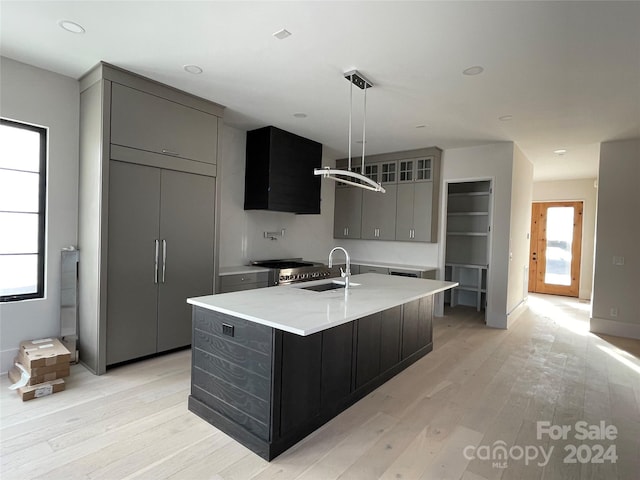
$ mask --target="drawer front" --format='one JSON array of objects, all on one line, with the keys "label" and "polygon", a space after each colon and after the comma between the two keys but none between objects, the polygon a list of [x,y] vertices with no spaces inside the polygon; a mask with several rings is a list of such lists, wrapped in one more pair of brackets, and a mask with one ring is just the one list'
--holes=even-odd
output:
[{"label": "drawer front", "polygon": [[220,276],[221,289],[232,288],[235,290],[241,290],[236,287],[248,284],[257,284],[264,283],[264,286],[267,286],[268,278],[268,272],[254,272],[242,274],[226,275]]},{"label": "drawer front", "polygon": [[389,273],[389,269],[385,267],[380,267],[364,265],[360,265],[360,272],[361,274],[368,273],[374,273],[385,274],[385,275]]},{"label": "drawer front", "polygon": [[270,382],[269,378],[257,374],[212,354],[196,348],[192,352],[194,359],[194,365],[227,383],[264,401],[269,401],[271,393]]},{"label": "drawer front", "polygon": [[214,376],[200,368],[197,367],[192,370],[192,385],[200,388],[211,395],[241,411],[262,423],[266,424],[269,422],[270,410],[269,402],[257,398]]},{"label": "drawer front", "polygon": [[272,336],[273,328],[258,324],[217,312],[196,307],[194,317],[194,326],[196,329],[218,337],[225,342],[230,342],[256,351],[267,355],[271,355],[272,343]]},{"label": "drawer front", "polygon": [[269,431],[268,424],[259,421],[253,418],[242,411],[214,396],[198,385],[192,385],[192,395],[197,399],[217,412],[233,421],[258,437],[269,441]]},{"label": "drawer front", "polygon": [[196,329],[194,333],[194,348],[203,350],[205,352],[248,370],[252,371],[262,376],[267,377],[271,377],[271,356],[242,346],[219,337]]},{"label": "drawer front", "polygon": [[112,87],[111,127],[111,143],[165,155],[216,164],[218,118],[216,116],[113,82]]}]

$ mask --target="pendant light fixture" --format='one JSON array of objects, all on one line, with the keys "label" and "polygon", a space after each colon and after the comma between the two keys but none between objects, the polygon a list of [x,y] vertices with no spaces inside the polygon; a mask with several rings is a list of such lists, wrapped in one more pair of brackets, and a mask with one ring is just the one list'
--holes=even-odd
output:
[{"label": "pendant light fixture", "polygon": [[380,184],[365,176],[356,172],[352,171],[351,159],[352,143],[352,122],[353,100],[353,85],[355,85],[364,91],[363,125],[362,144],[361,171],[364,172],[365,147],[366,139],[366,90],[374,85],[355,69],[344,74],[344,76],[350,83],[349,133],[348,158],[348,169],[346,170],[332,168],[327,166],[319,169],[314,169],[314,174],[345,184],[377,192],[385,193],[385,189]]}]

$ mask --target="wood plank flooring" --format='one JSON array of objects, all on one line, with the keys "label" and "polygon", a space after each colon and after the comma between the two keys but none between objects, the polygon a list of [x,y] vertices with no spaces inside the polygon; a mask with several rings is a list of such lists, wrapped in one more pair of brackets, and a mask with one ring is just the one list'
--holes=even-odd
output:
[{"label": "wood plank flooring", "polygon": [[[81,366],[74,366],[65,392],[23,403],[8,387],[6,377],[0,383],[0,477],[4,480],[49,479],[227,479],[464,479],[640,479],[640,341],[592,335],[588,331],[589,304],[567,298],[531,294],[527,310],[509,331],[488,329],[474,309],[459,307],[445,310],[446,316],[434,319],[434,351],[270,463],[263,460],[188,411],[190,351],[184,351],[110,370],[107,374],[96,378]],[[576,421],[589,425],[613,425],[618,429],[616,439],[576,440]],[[571,427],[566,439],[552,439],[548,434],[538,435],[538,422]],[[615,448],[617,458],[595,463],[599,446]],[[545,463],[541,450],[550,453]]]}]

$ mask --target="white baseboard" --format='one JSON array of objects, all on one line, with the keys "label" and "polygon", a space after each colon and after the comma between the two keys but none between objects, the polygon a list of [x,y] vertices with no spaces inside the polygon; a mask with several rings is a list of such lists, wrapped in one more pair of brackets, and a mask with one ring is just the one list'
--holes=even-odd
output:
[{"label": "white baseboard", "polygon": [[590,317],[590,332],[629,338],[640,339],[640,324],[615,321],[607,319],[603,319],[595,317]]},{"label": "white baseboard", "polygon": [[515,322],[519,319],[523,312],[527,310],[528,307],[527,302],[528,297],[526,297],[514,308],[511,311],[507,316],[507,329],[512,327]]},{"label": "white baseboard", "polygon": [[16,349],[12,349],[0,351],[0,375],[5,375],[8,371],[13,365],[14,360],[18,354],[18,348],[14,348]]},{"label": "white baseboard", "polygon": [[488,311],[486,313],[486,325],[492,328],[507,329],[507,316],[505,313],[501,313]]}]

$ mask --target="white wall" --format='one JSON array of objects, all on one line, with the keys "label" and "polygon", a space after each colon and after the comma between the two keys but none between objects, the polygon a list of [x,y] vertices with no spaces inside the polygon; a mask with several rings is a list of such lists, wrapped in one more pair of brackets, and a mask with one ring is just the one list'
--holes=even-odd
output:
[{"label": "white wall", "polygon": [[[321,215],[297,215],[289,213],[253,210],[244,211],[244,199],[246,132],[229,126],[224,125],[222,138],[221,181],[219,185],[221,192],[220,244],[219,263],[221,267],[241,265],[245,265],[251,260],[260,259],[301,257],[305,259],[321,261],[325,260],[334,242],[333,238],[334,182],[323,179],[321,193]],[[263,231],[279,231],[286,228],[285,236],[274,240],[264,239]],[[335,155],[323,149],[322,165],[334,165]]]},{"label": "white wall", "polygon": [[346,248],[354,260],[369,261],[398,264],[403,265],[425,267],[436,267],[438,264],[438,253],[439,247],[437,243],[418,243],[387,241],[335,239],[335,243]]},{"label": "white wall", "polygon": [[60,252],[63,247],[76,244],[77,230],[78,189],[79,85],[76,80],[5,58],[0,57],[0,113],[2,117],[48,127],[48,153],[47,176],[45,298],[0,304],[0,371],[7,371],[17,351],[19,342],[25,340],[60,335],[60,284]]},{"label": "white wall", "polygon": [[517,145],[514,145],[511,199],[510,234],[507,305],[508,326],[517,314],[516,309],[523,304],[527,296],[529,255],[530,245],[531,209],[533,177],[533,166]]},{"label": "white wall", "polygon": [[[486,315],[487,325],[492,327],[507,328],[507,300],[509,265],[512,173],[513,166],[514,145],[511,141],[479,146],[445,150],[443,154],[442,177],[444,186],[441,190],[441,213],[439,239],[440,248],[438,265],[444,271],[446,238],[446,182],[493,179],[492,227]],[[436,313],[439,314],[442,310],[443,299],[439,298]]]},{"label": "white wall", "polygon": [[533,183],[533,201],[583,201],[583,223],[581,253],[580,272],[579,299],[591,299],[593,271],[597,191],[595,187],[595,178],[538,182]]},{"label": "white wall", "polygon": [[[640,251],[638,247],[640,239],[640,139],[601,143],[599,169],[594,277],[590,330],[594,332],[636,338],[640,338],[640,303],[637,298],[640,291]],[[624,257],[624,265],[614,265],[613,256]],[[617,309],[617,314],[613,315],[612,309]]]}]

